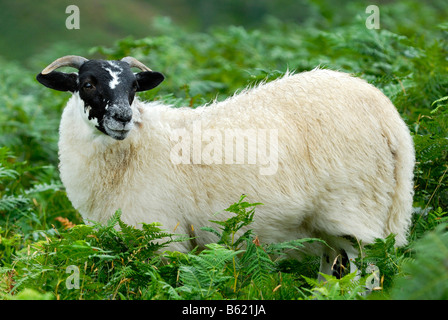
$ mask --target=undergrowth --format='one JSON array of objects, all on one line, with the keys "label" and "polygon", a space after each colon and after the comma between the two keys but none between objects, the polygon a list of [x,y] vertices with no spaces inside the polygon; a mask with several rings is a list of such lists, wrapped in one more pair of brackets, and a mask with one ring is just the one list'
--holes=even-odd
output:
[{"label": "undergrowth", "polygon": [[[252,30],[236,26],[216,27],[204,32],[188,33],[165,18],[156,19],[152,27],[157,35],[141,39],[123,38],[111,47],[95,47],[85,56],[113,59],[131,55],[166,75],[166,81],[155,90],[139,94],[141,99],[157,100],[179,106],[197,107],[214,99],[221,100],[248,86],[278,78],[288,72],[300,72],[317,66],[349,72],[366,80],[382,90],[393,102],[407,124],[413,137],[416,151],[414,214],[407,247],[396,248],[393,234],[364,247],[356,262],[360,275],[349,274],[339,279],[328,275],[325,281],[317,282],[319,260],[306,254],[299,262],[284,253],[299,251],[310,242],[323,242],[319,239],[302,239],[281,243],[262,243],[250,227],[260,203],[249,203],[243,196],[225,210],[232,215],[228,220],[209,220],[203,229],[215,235],[216,241],[203,248],[184,253],[169,250],[171,243],[185,240],[184,236],[172,234],[156,223],[129,226],[121,222],[119,210],[107,224],[85,223],[71,205],[60,181],[57,166],[57,129],[62,109],[67,100],[67,94],[42,89],[35,79],[36,73],[58,56],[30,60],[37,67],[31,71],[14,63],[0,59],[0,120],[2,124],[0,128],[0,299],[306,299],[447,299],[448,219],[448,91],[448,27],[441,8],[438,18],[417,17],[414,12],[431,12],[431,8],[425,2],[408,1],[381,5],[382,23],[380,30],[365,29],[364,7],[354,4],[350,5],[344,19],[338,19],[322,0],[315,2],[316,14],[303,24],[284,22],[271,18],[265,20],[264,27]],[[419,24],[411,23],[407,17],[418,19]]]},{"label": "undergrowth", "polygon": [[164,232],[157,223],[143,225],[138,229],[121,222],[119,211],[104,225],[94,223],[90,225],[83,224],[71,226],[66,230],[53,230],[52,235],[15,251],[15,260],[1,267],[2,287],[8,293],[3,293],[3,298],[16,298],[25,289],[33,294],[40,293],[46,297],[61,299],[214,299],[285,298],[283,290],[274,290],[284,285],[290,286],[297,282],[297,276],[283,275],[278,271],[278,262],[272,258],[272,254],[279,254],[286,249],[290,250],[302,247],[304,243],[319,239],[303,239],[272,245],[262,245],[250,230],[235,240],[234,235],[243,226],[249,225],[253,218],[255,207],[260,204],[244,202],[244,196],[226,210],[236,215],[225,221],[213,221],[222,227],[222,231],[209,228],[221,238],[215,243],[209,243],[203,251],[185,253],[164,250],[170,243],[186,240],[182,236]]}]

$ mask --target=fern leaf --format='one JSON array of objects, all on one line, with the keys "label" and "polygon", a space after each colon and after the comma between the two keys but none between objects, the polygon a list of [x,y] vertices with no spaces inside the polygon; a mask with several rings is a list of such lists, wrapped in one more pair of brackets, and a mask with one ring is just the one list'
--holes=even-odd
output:
[{"label": "fern leaf", "polygon": [[270,278],[269,276],[272,271],[274,271],[274,264],[270,257],[263,248],[255,241],[247,241],[247,247],[245,252],[242,257],[240,262],[242,266],[241,271],[245,277],[247,277],[259,286],[265,285]]},{"label": "fern leaf", "polygon": [[211,297],[224,283],[233,278],[225,274],[225,269],[227,265],[238,254],[242,251],[234,251],[226,248],[218,244],[208,244],[206,250],[202,251],[199,255],[188,254],[190,265],[182,265],[179,269],[179,278],[183,286],[177,289],[178,291],[188,295],[189,298],[195,298],[197,297],[203,299]]},{"label": "fern leaf", "polygon": [[26,194],[42,193],[43,192],[50,191],[57,192],[55,191],[60,191],[63,187],[64,186],[60,183],[56,183],[55,182],[48,184],[49,183],[44,183],[35,185],[34,187],[25,191]]},{"label": "fern leaf", "polygon": [[25,198],[21,195],[17,195],[19,196],[3,196],[0,200],[0,211],[9,211],[19,207],[22,206],[30,204],[30,200],[26,198]]},{"label": "fern leaf", "polygon": [[4,179],[7,178],[12,179],[16,179],[19,175],[19,174],[16,170],[10,169],[5,168],[5,167],[0,164],[0,179]]},{"label": "fern leaf", "polygon": [[448,300],[448,237],[447,224],[442,224],[433,231],[427,233],[420,240],[416,241],[412,248],[415,250],[415,259],[407,259],[403,264],[402,268],[405,275],[397,279],[392,292],[393,299],[408,300],[420,299],[439,300]]},{"label": "fern leaf", "polygon": [[265,247],[266,251],[270,254],[278,255],[282,255],[285,254],[285,251],[292,250],[299,250],[304,247],[305,242],[306,243],[319,242],[327,246],[326,242],[320,239],[316,238],[304,238],[300,239],[297,239],[289,241],[287,241],[279,243],[274,243],[270,244]]}]

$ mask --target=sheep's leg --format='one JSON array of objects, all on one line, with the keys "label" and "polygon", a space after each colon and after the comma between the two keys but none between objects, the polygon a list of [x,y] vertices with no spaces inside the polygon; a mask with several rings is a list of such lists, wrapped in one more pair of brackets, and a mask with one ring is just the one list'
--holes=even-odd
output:
[{"label": "sheep's leg", "polygon": [[356,275],[354,279],[352,280],[356,281],[359,280],[361,275],[361,271],[359,270],[354,262],[357,257],[358,259],[358,249],[357,251],[354,247],[350,246],[350,247],[345,249],[344,251],[346,252],[349,263],[350,273],[356,273]]},{"label": "sheep's leg", "polygon": [[333,265],[339,254],[336,250],[331,249],[327,249],[322,253],[321,258],[319,273],[318,280],[321,281],[325,281],[326,279],[322,275],[321,273],[329,275],[333,275]]},{"label": "sheep's leg", "polygon": [[[347,273],[348,269],[350,273],[355,273],[357,274],[354,279],[354,282],[360,278],[360,272],[357,268],[354,262],[358,256],[358,252],[352,245],[348,245],[338,250],[328,249],[324,251],[321,257],[321,262],[319,272],[322,273],[335,276],[339,278],[343,277]],[[320,273],[317,280],[321,281],[325,281],[325,279]]]}]

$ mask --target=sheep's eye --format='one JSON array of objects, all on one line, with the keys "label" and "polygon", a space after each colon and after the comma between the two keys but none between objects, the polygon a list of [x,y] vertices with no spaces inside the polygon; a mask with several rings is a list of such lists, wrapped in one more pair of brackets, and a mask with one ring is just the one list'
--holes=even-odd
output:
[{"label": "sheep's eye", "polygon": [[95,88],[93,84],[89,82],[86,82],[83,86],[84,89],[91,90]]}]

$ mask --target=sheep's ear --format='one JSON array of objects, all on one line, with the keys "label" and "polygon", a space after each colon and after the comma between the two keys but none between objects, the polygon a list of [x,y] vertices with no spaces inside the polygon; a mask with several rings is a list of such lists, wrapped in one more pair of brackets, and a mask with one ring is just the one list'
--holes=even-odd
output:
[{"label": "sheep's ear", "polygon": [[145,71],[136,74],[136,78],[138,83],[138,87],[137,91],[146,91],[152,89],[156,87],[165,79],[164,75],[158,72],[149,71]]},{"label": "sheep's ear", "polygon": [[78,73],[66,73],[55,71],[46,74],[39,73],[36,78],[40,83],[47,87],[55,90],[64,91],[68,91],[73,92],[77,91],[78,83]]}]

